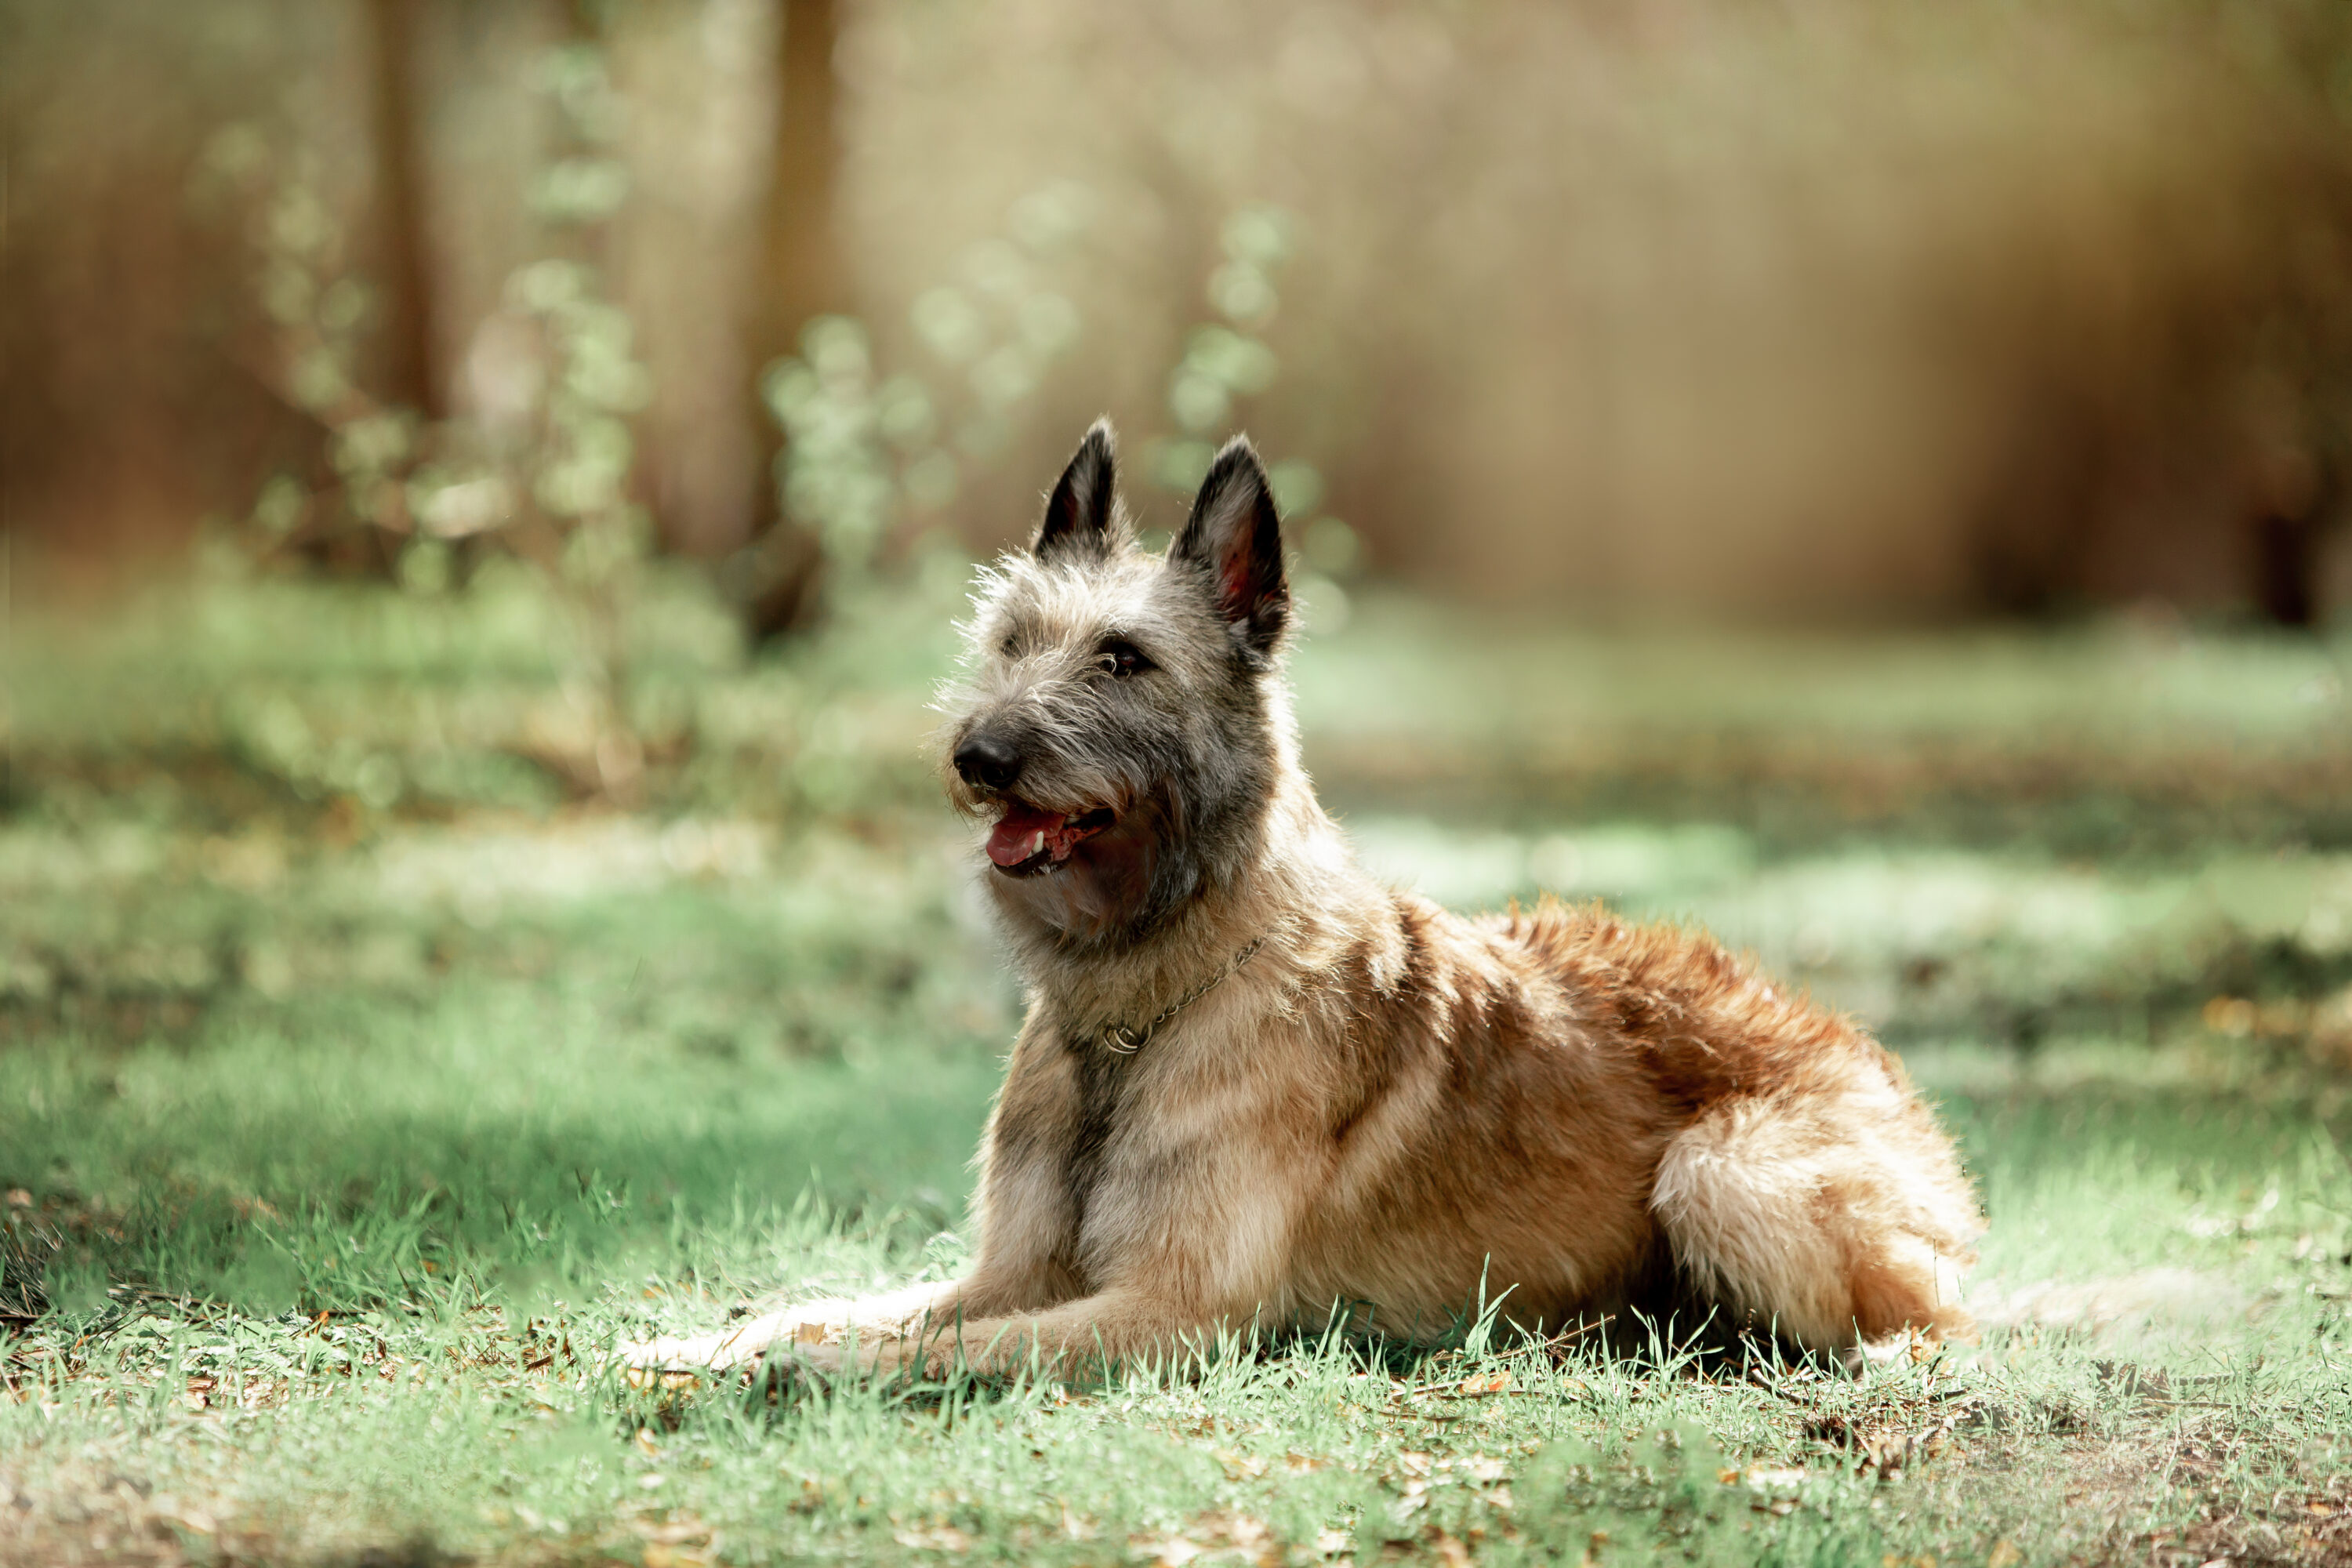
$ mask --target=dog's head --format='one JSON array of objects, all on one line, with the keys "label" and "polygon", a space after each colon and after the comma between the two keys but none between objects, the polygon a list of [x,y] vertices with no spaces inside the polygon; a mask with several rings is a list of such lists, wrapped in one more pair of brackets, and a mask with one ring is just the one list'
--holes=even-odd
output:
[{"label": "dog's head", "polygon": [[944,757],[949,793],[961,810],[993,822],[985,844],[993,891],[1006,913],[1089,947],[1142,941],[1200,893],[1237,873],[1254,855],[1289,733],[1276,668],[1290,608],[1277,514],[1264,468],[1246,439],[1235,438],[1215,457],[1183,528],[1162,557],[1141,551],[1116,491],[1114,437],[1107,421],[1090,429],[1050,496],[1034,542],[986,572],[969,632],[966,677],[950,691]]}]

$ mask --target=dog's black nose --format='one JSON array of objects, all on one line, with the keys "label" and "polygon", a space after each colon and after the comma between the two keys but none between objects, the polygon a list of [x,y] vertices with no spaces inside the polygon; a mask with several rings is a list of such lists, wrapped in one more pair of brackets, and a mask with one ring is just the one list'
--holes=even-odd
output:
[{"label": "dog's black nose", "polygon": [[981,731],[967,738],[954,752],[952,763],[961,777],[972,785],[1000,792],[1009,789],[1021,774],[1024,761],[1018,752],[1002,740]]}]

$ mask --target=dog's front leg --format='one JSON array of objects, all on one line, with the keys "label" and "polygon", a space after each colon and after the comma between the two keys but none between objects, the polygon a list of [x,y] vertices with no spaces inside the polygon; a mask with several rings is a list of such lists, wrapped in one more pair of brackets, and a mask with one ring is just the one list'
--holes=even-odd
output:
[{"label": "dog's front leg", "polygon": [[943,1310],[952,1316],[959,1295],[972,1283],[970,1279],[930,1283],[869,1297],[817,1300],[762,1313],[709,1335],[666,1337],[625,1347],[618,1354],[623,1364],[633,1371],[680,1373],[699,1370],[723,1371],[754,1364],[777,1344],[817,1345],[850,1333],[870,1340],[902,1334]]},{"label": "dog's front leg", "polygon": [[[911,1332],[856,1343],[856,1365],[886,1373],[911,1368],[934,1378],[962,1367],[986,1376],[1033,1367],[1064,1377],[1106,1363],[1171,1359],[1225,1332],[1248,1329],[1263,1311],[1284,1312],[1290,1297],[1286,1259],[1297,1213],[1311,1195],[1310,1163],[1292,1130],[1211,1121],[1201,1130],[1140,1147],[1131,1164],[1115,1160],[1096,1196],[1105,1212],[1120,1216],[1097,1234],[1107,1262],[1102,1285],[1093,1293],[1038,1310],[932,1315]],[[846,1354],[826,1365],[847,1365]]]},{"label": "dog's front leg", "polygon": [[633,1372],[720,1371],[751,1365],[778,1345],[795,1346],[803,1360],[824,1363],[845,1334],[873,1346],[923,1332],[925,1325],[992,1319],[1047,1309],[1077,1294],[1076,1284],[1065,1260],[1073,1244],[1074,1217],[1067,1184],[1060,1178],[1065,1149],[1054,1131],[1069,1119],[1075,1097],[1065,1053],[1056,1040],[1026,1030],[1014,1053],[1004,1089],[983,1141],[976,1212],[979,1249],[971,1273],[953,1281],[919,1285],[868,1297],[818,1300],[769,1310],[713,1334],[658,1339],[622,1348],[617,1358]]},{"label": "dog's front leg", "polygon": [[825,1362],[826,1354],[815,1347],[838,1345],[846,1337],[872,1345],[925,1333],[927,1326],[1000,1315],[1044,1306],[1070,1293],[1052,1290],[1051,1270],[1018,1252],[985,1255],[971,1274],[950,1281],[927,1283],[867,1297],[821,1299],[767,1311],[709,1335],[662,1338],[625,1347],[618,1353],[622,1363],[632,1370],[653,1372],[723,1371],[754,1364],[776,1345],[796,1346],[804,1359]]},{"label": "dog's front leg", "polygon": [[822,1371],[843,1367],[853,1354],[859,1369],[887,1375],[911,1370],[927,1378],[940,1378],[963,1369],[980,1376],[1009,1375],[1033,1368],[1047,1375],[1066,1376],[1142,1361],[1164,1362],[1198,1345],[1212,1344],[1221,1333],[1248,1327],[1251,1310],[1218,1315],[1183,1302],[1135,1290],[1115,1289],[1038,1312],[978,1319],[932,1319],[902,1335],[824,1347],[813,1360]]}]

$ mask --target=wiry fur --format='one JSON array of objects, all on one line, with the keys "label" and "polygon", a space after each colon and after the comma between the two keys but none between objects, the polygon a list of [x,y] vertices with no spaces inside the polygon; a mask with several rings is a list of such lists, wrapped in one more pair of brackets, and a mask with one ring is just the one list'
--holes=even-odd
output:
[{"label": "wiry fur", "polygon": [[[1558,904],[1470,921],[1362,874],[1301,771],[1279,657],[1287,605],[1274,507],[1255,455],[1241,441],[1224,450],[1165,560],[1140,552],[1115,498],[1108,427],[1097,426],[1053,495],[1035,546],[985,574],[947,737],[950,795],[976,817],[1025,805],[1071,818],[1108,805],[1116,824],[1028,875],[986,874],[1031,1000],[979,1158],[976,1267],[961,1280],[874,1299],[788,1307],[714,1339],[642,1346],[637,1365],[734,1365],[784,1340],[818,1365],[840,1365],[845,1328],[864,1362],[940,1367],[1161,1355],[1190,1337],[1253,1321],[1321,1321],[1339,1302],[1403,1333],[1454,1322],[1482,1292],[1531,1329],[1671,1306],[1835,1352],[1905,1332],[1967,1332],[1957,1284],[1980,1222],[1952,1149],[1889,1055],[1844,1020],[1783,989],[1704,936]],[[1099,1043],[1106,1024],[1140,1025],[1264,936],[1262,948],[1129,1057]],[[1020,767],[1002,789],[961,774],[983,743]],[[1150,662],[1121,674],[1121,645]]]}]

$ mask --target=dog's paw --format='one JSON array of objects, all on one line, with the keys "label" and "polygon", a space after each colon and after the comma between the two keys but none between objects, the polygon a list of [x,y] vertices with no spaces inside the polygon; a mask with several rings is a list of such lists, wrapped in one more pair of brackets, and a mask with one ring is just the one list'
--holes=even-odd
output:
[{"label": "dog's paw", "polygon": [[840,1348],[803,1331],[778,1332],[772,1320],[759,1320],[713,1335],[660,1338],[618,1348],[611,1359],[633,1388],[677,1390],[734,1377],[751,1378],[763,1371],[771,1375],[838,1373],[843,1364]]},{"label": "dog's paw", "polygon": [[757,1344],[746,1345],[737,1334],[725,1332],[699,1337],[666,1337],[623,1346],[614,1352],[614,1361],[632,1372],[664,1373],[719,1372],[733,1369],[758,1358],[764,1347]]},{"label": "dog's paw", "polygon": [[668,1337],[621,1346],[607,1360],[631,1387],[642,1390],[674,1392],[693,1388],[706,1378],[714,1378],[741,1365],[722,1334],[695,1338]]}]

